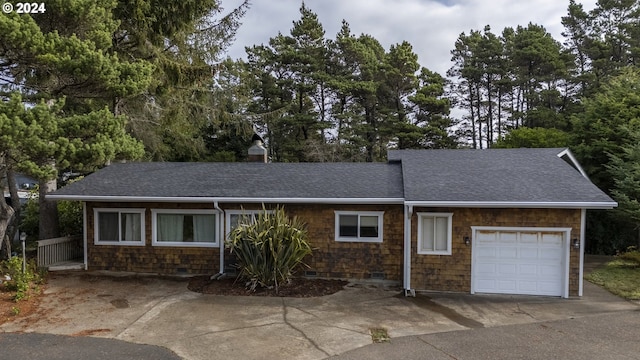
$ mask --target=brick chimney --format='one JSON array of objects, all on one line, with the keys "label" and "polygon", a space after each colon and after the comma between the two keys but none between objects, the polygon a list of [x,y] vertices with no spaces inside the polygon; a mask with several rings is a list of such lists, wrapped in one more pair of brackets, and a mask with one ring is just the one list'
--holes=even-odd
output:
[{"label": "brick chimney", "polygon": [[253,142],[252,146],[248,150],[248,162],[256,162],[267,163],[267,150],[264,146],[263,140],[258,134],[254,134],[252,138],[252,142]]}]

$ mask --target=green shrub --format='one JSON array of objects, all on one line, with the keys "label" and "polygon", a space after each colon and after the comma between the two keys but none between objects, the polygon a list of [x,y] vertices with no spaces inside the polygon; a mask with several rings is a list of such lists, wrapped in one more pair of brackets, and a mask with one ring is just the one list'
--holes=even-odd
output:
[{"label": "green shrub", "polygon": [[31,191],[28,199],[22,209],[21,216],[21,222],[19,227],[20,231],[24,232],[28,235],[30,239],[38,239],[39,231],[39,208],[38,191],[36,190]]},{"label": "green shrub", "polygon": [[[78,201],[58,201],[57,204],[59,219],[60,236],[65,236],[82,234],[83,228],[83,212],[82,203]],[[28,235],[30,239],[39,239],[39,202],[36,189],[28,199],[22,211],[22,220],[19,228]]]},{"label": "green shrub", "polygon": [[302,263],[304,257],[311,254],[312,250],[307,240],[307,233],[304,224],[296,218],[291,219],[287,217],[283,208],[278,207],[274,212],[262,211],[253,222],[248,216],[234,229],[230,232],[226,245],[238,260],[239,278],[247,281],[247,288],[254,292],[258,286],[270,288],[274,288],[277,294],[279,285],[288,283],[293,275],[294,269]]},{"label": "green shrub", "polygon": [[82,234],[83,228],[83,211],[82,202],[78,201],[58,201],[57,207],[58,207],[59,220],[60,236],[67,236]]},{"label": "green shrub", "polygon": [[634,262],[640,265],[640,251],[631,249],[633,250],[620,254],[620,258],[622,259]]},{"label": "green shrub", "polygon": [[21,257],[15,256],[0,263],[0,273],[10,276],[10,280],[5,281],[4,283],[7,290],[15,292],[14,299],[16,301],[22,300],[28,297],[30,289],[35,285],[43,283],[44,279],[44,273],[39,272],[36,264],[33,259],[28,261],[26,265],[26,270],[23,274],[23,262]]}]

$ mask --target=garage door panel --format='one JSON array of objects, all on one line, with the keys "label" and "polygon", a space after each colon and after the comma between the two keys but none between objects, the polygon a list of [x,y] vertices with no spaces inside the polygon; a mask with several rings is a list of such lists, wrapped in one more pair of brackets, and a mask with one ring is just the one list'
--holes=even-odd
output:
[{"label": "garage door panel", "polygon": [[540,258],[548,261],[552,261],[561,262],[562,260],[562,253],[557,250],[558,249],[552,248],[541,248],[540,251]]},{"label": "garage door panel", "polygon": [[559,285],[560,287],[561,285],[560,281],[552,281],[544,282],[546,281],[542,281],[538,283],[539,289],[539,291],[545,295],[555,295],[555,294]]},{"label": "garage door panel", "polygon": [[497,233],[497,237],[498,237],[500,242],[503,243],[509,243],[513,244],[517,243],[517,234],[516,232],[510,233],[512,232],[500,232],[502,233]]},{"label": "garage door panel", "polygon": [[490,247],[480,247],[477,252],[477,256],[480,258],[495,258],[496,256],[496,248]]},{"label": "garage door panel", "polygon": [[517,284],[519,285],[519,289],[520,291],[530,293],[528,294],[535,293],[538,289],[538,282],[534,281],[521,281]]},{"label": "garage door panel", "polygon": [[494,264],[480,264],[477,269],[477,274],[480,275],[488,275],[495,276],[497,273],[497,266]]},{"label": "garage door panel", "polygon": [[519,266],[519,275],[528,276],[536,276],[538,272],[538,266],[534,264],[524,264]]},{"label": "garage door panel", "polygon": [[518,253],[518,252],[516,247],[499,247],[497,253],[499,258],[502,259],[517,259]]},{"label": "garage door panel", "polygon": [[534,259],[532,260],[538,259],[540,255],[538,249],[539,248],[529,248],[523,247],[521,248],[520,249],[520,258],[523,259]]},{"label": "garage door panel", "polygon": [[476,284],[478,289],[482,289],[483,290],[478,290],[478,292],[488,292],[487,289],[494,289],[497,287],[496,280],[492,279],[481,278],[483,279],[477,279]]},{"label": "garage door panel", "polygon": [[563,235],[560,233],[543,233],[541,237],[541,243],[545,245],[557,246],[561,246],[563,242]]},{"label": "garage door panel", "polygon": [[538,242],[538,233],[536,232],[529,232],[527,233],[524,232],[520,233],[520,243],[525,244],[537,244]]},{"label": "garage door panel", "polygon": [[565,243],[565,233],[558,231],[547,231],[479,230],[474,234],[473,263],[473,276],[474,292],[562,296],[564,281],[564,260],[566,252]]},{"label": "garage door panel", "polygon": [[517,290],[517,282],[514,280],[501,280],[497,282],[499,291],[504,293],[505,292],[512,292]]},{"label": "garage door panel", "polygon": [[516,274],[517,274],[517,265],[515,264],[499,264],[498,267],[498,271],[497,275],[500,276],[512,276]]},{"label": "garage door panel", "polygon": [[561,266],[551,265],[540,265],[539,267],[540,275],[545,276],[551,276],[557,274],[561,271]]},{"label": "garage door panel", "polygon": [[496,232],[492,232],[478,231],[476,237],[477,237],[476,241],[479,243],[494,243],[496,240],[497,234]]}]

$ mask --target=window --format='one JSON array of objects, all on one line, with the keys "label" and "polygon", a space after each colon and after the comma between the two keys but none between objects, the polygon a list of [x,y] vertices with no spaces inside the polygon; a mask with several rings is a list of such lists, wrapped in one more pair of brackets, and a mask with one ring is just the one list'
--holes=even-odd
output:
[{"label": "window", "polygon": [[355,242],[382,242],[383,226],[383,212],[361,212],[335,211],[335,235],[336,241]]},{"label": "window", "polygon": [[157,246],[205,247],[213,247],[218,245],[217,227],[217,211],[213,210],[192,210],[178,209],[174,210],[166,209],[155,209],[151,211],[153,216],[152,225],[152,245]]},{"label": "window", "polygon": [[451,255],[452,233],[452,213],[418,213],[418,254]]},{"label": "window", "polygon": [[[236,227],[241,223],[253,223],[261,212],[265,211],[265,210],[230,210],[226,210],[226,231],[227,235]],[[274,211],[266,210],[267,214],[268,213],[272,213]]]},{"label": "window", "polygon": [[144,246],[145,233],[144,232],[144,209],[119,209],[97,208],[94,211],[94,238],[95,244],[112,245],[131,245]]}]

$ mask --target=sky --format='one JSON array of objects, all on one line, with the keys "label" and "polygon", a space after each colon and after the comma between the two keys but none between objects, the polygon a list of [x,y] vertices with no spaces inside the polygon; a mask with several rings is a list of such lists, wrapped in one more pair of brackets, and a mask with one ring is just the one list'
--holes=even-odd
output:
[{"label": "sky", "polygon": [[[320,22],[324,28],[326,38],[333,39],[340,29],[343,18],[349,23],[352,33],[356,35],[365,34],[373,35],[388,51],[390,46],[406,40],[412,45],[421,65],[444,76],[452,64],[450,52],[453,48],[456,40],[462,32],[469,34],[470,30],[482,30],[486,25],[490,25],[492,32],[498,36],[505,27],[527,26],[530,22],[544,26],[556,40],[563,42],[561,18],[567,14],[568,0],[363,0],[304,0],[307,7],[317,14]],[[299,20],[302,0],[251,0],[251,7],[243,19],[234,43],[229,49],[228,56],[234,59],[246,57],[245,46],[265,44],[279,32],[288,35],[293,25],[293,21]],[[595,7],[596,0],[577,0],[587,12]],[[228,11],[238,4],[241,0],[223,0],[222,4]]]}]

